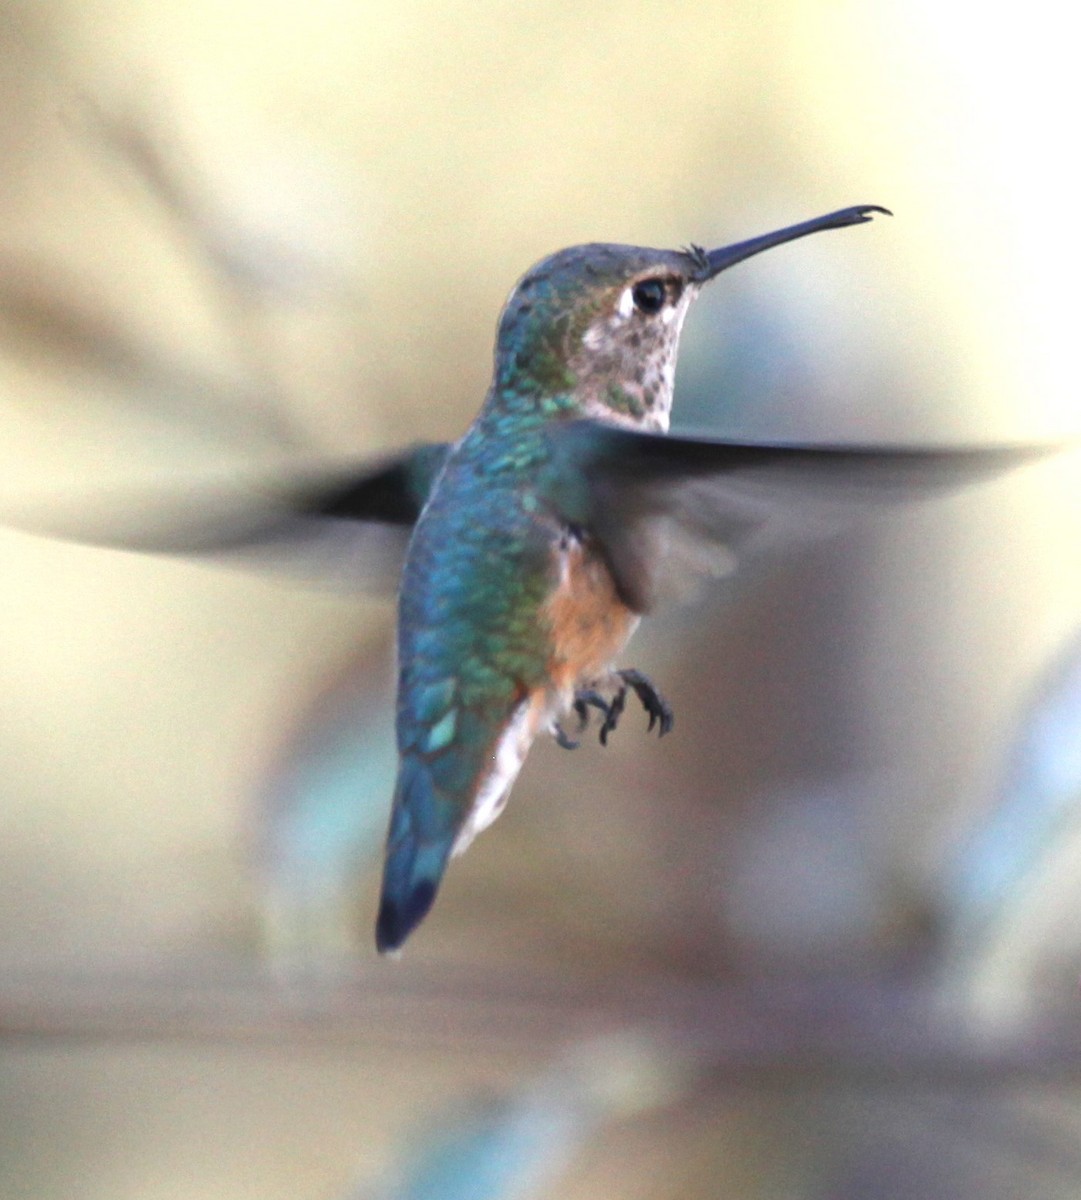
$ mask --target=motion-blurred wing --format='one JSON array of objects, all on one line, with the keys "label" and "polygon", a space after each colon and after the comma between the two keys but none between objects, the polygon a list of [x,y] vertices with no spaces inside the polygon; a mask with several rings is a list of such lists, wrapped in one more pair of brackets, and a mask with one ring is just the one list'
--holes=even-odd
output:
[{"label": "motion-blurred wing", "polygon": [[359,473],[342,472],[334,480],[314,481],[308,490],[299,489],[292,495],[298,511],[307,515],[358,521],[373,521],[410,527],[415,523],[451,448],[447,443],[419,444],[404,452],[384,460],[378,465],[370,464]]},{"label": "motion-blurred wing", "polygon": [[749,444],[698,437],[668,436],[617,428],[591,421],[572,421],[552,429],[553,459],[542,488],[546,501],[569,523],[583,528],[599,542],[624,601],[639,613],[651,610],[660,594],[696,575],[730,573],[742,558],[794,538],[805,540],[829,534],[866,509],[926,497],[985,479],[1053,452],[1053,448],[905,449]]},{"label": "motion-blurred wing", "polygon": [[109,488],[72,506],[15,517],[12,522],[24,529],[87,543],[154,553],[182,554],[253,562],[257,565],[334,578],[380,589],[395,580],[410,532],[450,449],[446,444],[424,444],[374,463],[303,472],[287,482],[274,481],[262,487],[233,480],[172,488]]}]

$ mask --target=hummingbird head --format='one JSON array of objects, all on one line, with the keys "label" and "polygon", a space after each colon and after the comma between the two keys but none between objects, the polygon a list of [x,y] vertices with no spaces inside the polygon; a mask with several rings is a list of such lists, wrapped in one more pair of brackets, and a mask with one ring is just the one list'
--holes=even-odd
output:
[{"label": "hummingbird head", "polygon": [[710,252],[694,246],[679,252],[610,244],[588,244],[564,249],[540,261],[519,281],[504,307],[497,336],[494,393],[499,396],[512,395],[534,404],[637,428],[665,430],[669,424],[678,341],[687,310],[703,285],[732,265],[765,249],[825,229],[866,222],[873,211],[888,213],[886,209],[866,205],[846,209]]},{"label": "hummingbird head", "polygon": [[520,392],[572,398],[574,415],[586,415],[625,425],[654,429],[667,429],[679,335],[684,317],[701,284],[705,268],[700,252],[655,250],[623,245],[590,244],[563,249],[538,263],[519,282],[507,302],[501,319],[496,352],[496,383]]}]

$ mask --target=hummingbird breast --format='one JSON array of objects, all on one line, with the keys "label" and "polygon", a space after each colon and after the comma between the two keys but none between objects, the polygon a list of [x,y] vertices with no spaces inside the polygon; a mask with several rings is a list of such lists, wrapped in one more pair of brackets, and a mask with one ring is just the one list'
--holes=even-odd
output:
[{"label": "hummingbird breast", "polygon": [[569,708],[576,692],[602,679],[637,628],[639,616],[622,602],[607,564],[586,539],[569,529],[563,532],[556,549],[556,585],[546,605],[545,615],[550,629],[551,645],[549,676],[554,694],[553,717]]},{"label": "hummingbird breast", "polygon": [[550,729],[571,707],[578,691],[601,682],[635,630],[640,617],[622,603],[606,564],[575,531],[562,529],[552,544],[555,586],[538,615],[540,627],[548,632],[549,655],[545,681],[535,686],[519,700],[500,730],[486,770],[479,775],[472,805],[455,842],[453,854],[460,854],[476,836],[499,816],[537,731],[546,726]]}]

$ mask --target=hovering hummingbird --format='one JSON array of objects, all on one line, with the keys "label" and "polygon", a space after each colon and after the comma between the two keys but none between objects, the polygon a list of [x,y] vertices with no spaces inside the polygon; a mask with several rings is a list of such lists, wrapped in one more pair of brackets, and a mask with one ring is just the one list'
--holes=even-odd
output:
[{"label": "hovering hummingbird", "polygon": [[596,243],[561,250],[533,266],[512,290],[499,320],[492,381],[479,415],[457,443],[423,445],[362,469],[322,477],[288,494],[274,516],[155,549],[205,549],[275,540],[278,523],[326,526],[332,519],[411,529],[399,586],[397,736],[399,757],[375,936],[379,952],[397,951],[432,906],[449,861],[500,814],[533,740],[543,732],[572,749],[595,713],[602,745],[617,726],[629,696],[637,697],[660,736],[673,728],[672,708],[645,674],[615,665],[640,620],[676,579],[724,570],[786,523],[812,523],[823,514],[922,494],[1000,472],[1034,456],[1031,450],[925,450],[752,444],[668,434],[678,342],[686,313],[702,287],[731,266],[772,247],[820,231],[868,222],[885,208],[862,204],[722,248],[672,251]]},{"label": "hovering hummingbird", "polygon": [[816,499],[855,503],[947,485],[1018,462],[1017,452],[884,450],[758,445],[667,435],[679,336],[687,311],[702,287],[724,270],[762,251],[818,231],[867,222],[884,208],[864,204],[719,249],[658,250],[593,243],[561,250],[530,269],[509,296],[499,321],[492,382],[478,417],[459,442],[416,449],[330,494],[313,494],[307,510],[329,516],[413,524],[399,589],[397,736],[400,763],[393,799],[375,941],[380,952],[396,951],[430,910],[448,863],[500,814],[535,736],[545,732],[570,749],[596,711],[602,745],[617,726],[629,695],[637,697],[661,737],[673,727],[672,708],[643,673],[614,665],[640,621],[673,576],[711,569],[769,529],[775,518],[794,515]]}]

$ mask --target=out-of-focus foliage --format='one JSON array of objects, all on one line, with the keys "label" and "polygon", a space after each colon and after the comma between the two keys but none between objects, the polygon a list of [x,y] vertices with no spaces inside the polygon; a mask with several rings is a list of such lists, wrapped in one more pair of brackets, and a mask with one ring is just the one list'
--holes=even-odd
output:
[{"label": "out-of-focus foliage", "polygon": [[992,804],[965,841],[945,882],[944,901],[950,924],[946,963],[956,986],[969,987],[986,1015],[1016,1021],[1024,1012],[1033,983],[1062,990],[1075,982],[1081,946],[1081,929],[1075,919],[1081,848],[1081,648],[1075,638],[1042,675],[1029,702],[1022,708],[1007,746],[1000,784]]},{"label": "out-of-focus foliage", "polygon": [[429,1113],[413,1132],[407,1156],[393,1167],[384,1183],[365,1185],[351,1195],[357,1200],[525,1200],[554,1185],[578,1153],[595,1139],[603,1126],[676,1099],[688,1067],[644,1039],[629,1034],[576,1046],[550,1070],[507,1095],[464,1101],[456,1096],[443,1112]]},{"label": "out-of-focus foliage", "polygon": [[[380,864],[387,821],[387,798],[393,789],[397,760],[392,731],[391,648],[386,635],[373,639],[317,697],[298,728],[289,729],[275,755],[263,788],[259,789],[250,827],[252,851],[265,892],[267,950],[281,968],[314,967],[338,954],[354,954],[358,947],[359,884]],[[289,704],[291,724],[295,724],[295,704]]]}]

